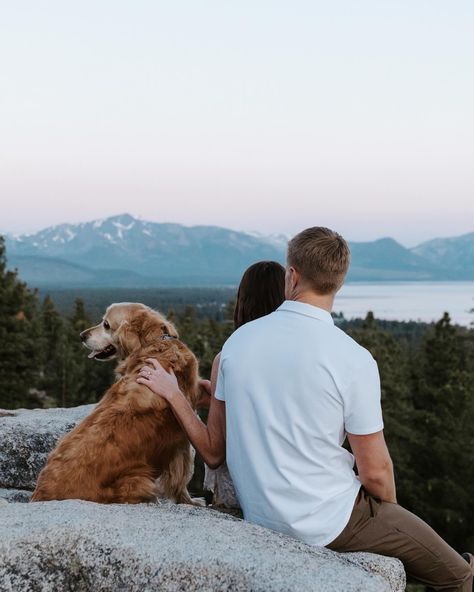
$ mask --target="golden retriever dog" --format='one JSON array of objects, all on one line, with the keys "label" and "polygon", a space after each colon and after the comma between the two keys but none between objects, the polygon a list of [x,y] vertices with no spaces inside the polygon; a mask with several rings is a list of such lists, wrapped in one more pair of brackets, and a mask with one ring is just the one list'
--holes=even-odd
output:
[{"label": "golden retriever dog", "polygon": [[192,476],[193,464],[190,444],[167,402],[145,386],[135,381],[147,358],[156,357],[166,370],[173,369],[181,390],[195,409],[198,396],[198,364],[194,354],[179,340],[175,327],[160,314],[141,303],[120,303],[109,306],[101,323],[80,333],[84,344],[91,352],[88,357],[103,361],[118,358],[117,374],[121,377],[108,390],[90,415],[59,441],[40,474],[31,501],[79,499],[103,503],[138,503],[154,500],[157,495],[163,495],[178,503],[192,503],[186,486]]}]

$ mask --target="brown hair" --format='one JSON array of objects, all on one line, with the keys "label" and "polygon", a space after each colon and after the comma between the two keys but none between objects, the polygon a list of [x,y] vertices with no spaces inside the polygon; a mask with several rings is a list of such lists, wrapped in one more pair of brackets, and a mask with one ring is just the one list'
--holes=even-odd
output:
[{"label": "brown hair", "polygon": [[272,261],[261,261],[252,265],[244,272],[238,289],[237,298],[234,311],[234,324],[236,329],[248,322],[266,315],[276,310],[285,299],[285,269],[280,263]]},{"label": "brown hair", "polygon": [[350,264],[350,249],[343,237],[336,232],[324,227],[311,227],[301,232],[288,242],[288,265],[295,268],[300,274],[303,281],[316,292],[323,295],[335,292],[341,287]]}]

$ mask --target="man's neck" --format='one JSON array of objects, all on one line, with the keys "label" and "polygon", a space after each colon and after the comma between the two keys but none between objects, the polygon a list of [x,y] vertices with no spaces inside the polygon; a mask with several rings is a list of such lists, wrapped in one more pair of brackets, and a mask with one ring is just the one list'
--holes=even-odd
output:
[{"label": "man's neck", "polygon": [[336,294],[321,295],[311,291],[303,291],[290,298],[291,300],[308,304],[325,310],[330,312],[332,311],[335,295]]}]

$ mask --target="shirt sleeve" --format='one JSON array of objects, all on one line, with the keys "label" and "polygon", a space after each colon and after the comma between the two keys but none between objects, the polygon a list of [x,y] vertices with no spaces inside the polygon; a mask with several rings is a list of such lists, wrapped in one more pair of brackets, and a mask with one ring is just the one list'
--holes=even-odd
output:
[{"label": "shirt sleeve", "polygon": [[214,397],[219,400],[225,401],[225,382],[224,378],[222,358],[222,353],[219,364],[217,380],[215,392]]},{"label": "shirt sleeve", "polygon": [[348,387],[343,394],[344,417],[345,429],[347,433],[358,435],[365,435],[374,433],[382,430],[384,426],[381,405],[381,394],[380,379],[377,364],[371,355],[369,354],[365,363],[354,372],[352,379]]}]

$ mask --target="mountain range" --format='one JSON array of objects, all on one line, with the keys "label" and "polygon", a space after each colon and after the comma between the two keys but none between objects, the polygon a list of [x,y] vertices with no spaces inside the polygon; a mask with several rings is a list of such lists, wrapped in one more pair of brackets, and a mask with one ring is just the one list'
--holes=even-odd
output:
[{"label": "mountain range", "polygon": [[[53,226],[33,234],[16,236],[6,235],[7,258],[9,268],[18,268],[20,277],[31,285],[41,288],[56,287],[153,287],[167,285],[228,285],[238,283],[243,272],[252,262],[265,259],[278,260],[284,264],[287,240],[285,236],[269,236],[232,230],[214,226],[185,226],[178,224],[148,222],[125,214],[84,223]],[[409,250],[390,237],[370,242],[350,242],[352,258],[348,281],[365,281],[474,280],[474,232],[459,237],[429,240]]]}]

